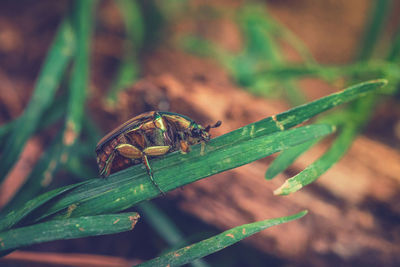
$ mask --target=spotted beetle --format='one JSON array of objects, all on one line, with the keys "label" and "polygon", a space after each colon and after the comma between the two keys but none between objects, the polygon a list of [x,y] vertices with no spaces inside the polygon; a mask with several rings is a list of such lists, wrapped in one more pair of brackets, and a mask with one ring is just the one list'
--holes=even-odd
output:
[{"label": "spotted beetle", "polygon": [[210,140],[210,136],[209,132],[211,128],[215,128],[221,126],[221,121],[219,121],[212,126],[210,125],[205,128],[188,117],[176,113],[156,111],[153,111],[144,113],[132,118],[115,129],[102,138],[96,146],[97,162],[101,176],[106,177],[113,173],[137,164],[143,163],[152,182],[159,191],[164,194],[155,181],[151,167],[149,163],[149,158],[160,156],[175,151],[181,150],[184,154],[190,151],[190,146],[202,142],[206,142]]}]

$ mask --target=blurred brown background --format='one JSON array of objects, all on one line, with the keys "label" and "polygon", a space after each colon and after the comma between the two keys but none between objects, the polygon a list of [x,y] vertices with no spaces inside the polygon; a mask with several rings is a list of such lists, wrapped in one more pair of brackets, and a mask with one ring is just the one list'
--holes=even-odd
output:
[{"label": "blurred brown background", "polygon": [[[216,266],[244,266],[249,263],[248,258],[234,258],[242,253],[258,259],[251,265],[258,266],[276,265],[317,266],[395,266],[400,264],[400,152],[400,107],[398,99],[388,97],[381,101],[365,131],[358,137],[345,157],[316,182],[287,197],[275,196],[271,193],[287,179],[302,170],[321,155],[328,144],[319,145],[301,157],[286,171],[270,182],[263,177],[272,157],[202,180],[170,193],[164,198],[158,199],[154,202],[176,221],[185,220],[205,233],[222,231],[241,224],[287,215],[306,209],[310,212],[305,218],[264,231],[234,246],[207,258]],[[133,116],[147,110],[164,109],[187,115],[204,124],[222,120],[222,127],[213,130],[214,135],[220,135],[242,126],[290,108],[290,104],[282,98],[264,98],[253,95],[239,87],[226,70],[212,58],[198,57],[175,47],[176,37],[186,32],[200,33],[229,51],[239,51],[244,42],[237,25],[225,17],[208,18],[192,16],[210,8],[229,9],[241,8],[242,1],[189,1],[187,14],[180,14],[171,19],[154,44],[147,43],[140,56],[141,77],[136,83],[118,94],[118,104],[111,107],[102,100],[110,86],[123,51],[123,22],[114,1],[100,1],[96,14],[96,28],[92,47],[89,96],[86,110],[95,120],[104,133]],[[6,123],[19,116],[29,101],[39,70],[58,25],[68,8],[68,1],[0,1],[0,124]],[[345,64],[355,59],[372,1],[269,0],[264,3],[270,14],[295,34],[305,45],[320,64]],[[26,249],[34,252],[85,253],[100,254],[119,257],[122,266],[133,259],[145,260],[154,257],[164,245],[145,222],[141,222],[131,233],[36,245]],[[23,181],[17,178],[23,178],[46,148],[49,132],[42,136],[36,136],[30,140],[23,154],[13,179],[9,179],[0,189],[0,204],[5,202]],[[315,79],[303,79],[300,83],[308,101],[338,90],[325,82]],[[400,4],[395,2],[382,38],[388,40],[399,21]],[[299,56],[283,42],[287,58],[295,63]],[[68,175],[62,172],[59,179],[67,179]],[[189,226],[182,231],[193,233]]]}]

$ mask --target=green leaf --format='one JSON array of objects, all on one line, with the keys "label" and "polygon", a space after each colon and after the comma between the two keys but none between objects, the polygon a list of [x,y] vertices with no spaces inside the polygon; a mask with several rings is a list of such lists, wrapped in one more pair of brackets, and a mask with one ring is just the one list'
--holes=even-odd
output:
[{"label": "green leaf", "polygon": [[[191,152],[183,155],[179,152],[175,152],[162,157],[153,159],[150,163],[152,167],[156,181],[162,190],[166,192],[220,172],[241,166],[272,154],[276,152],[315,138],[331,133],[333,129],[328,125],[311,125],[258,137],[252,137],[255,133],[253,126],[241,128],[242,136],[247,138],[238,143],[233,132],[211,140],[204,148],[199,145],[193,146]],[[155,197],[160,193],[151,182],[143,166],[137,165],[112,175],[106,179],[94,179],[83,185],[67,193],[42,211],[38,219],[44,218],[59,211],[65,210],[56,217],[76,217],[91,214],[99,214],[120,211],[138,203]]]},{"label": "green leaf", "polygon": [[14,229],[0,233],[0,251],[4,251],[17,248],[39,243],[63,239],[71,239],[91,236],[111,234],[132,230],[139,218],[138,214],[134,212],[128,213],[112,214],[93,216],[75,218],[63,220],[54,220],[29,226]]},{"label": "green leaf", "polygon": [[276,157],[269,167],[265,175],[265,179],[269,180],[273,178],[278,174],[285,170],[286,169],[302,154],[314,145],[320,141],[320,139],[315,139],[296,146],[290,148],[281,152],[280,155]]},{"label": "green leaf", "polygon": [[375,0],[371,6],[370,13],[367,17],[369,19],[368,24],[365,35],[360,44],[360,49],[358,49],[359,53],[358,58],[360,60],[366,60],[370,59],[374,49],[375,48],[379,38],[379,36],[383,31],[383,26],[389,15],[389,12],[391,12],[391,0]]},{"label": "green leaf", "polygon": [[59,85],[63,74],[74,51],[74,35],[70,24],[66,19],[61,25],[58,31],[51,48],[47,56],[43,67],[41,71],[32,97],[27,107],[24,112],[13,125],[12,132],[2,153],[0,169],[0,183],[6,176],[6,175],[17,160],[27,140],[35,131],[45,111],[51,104],[54,98],[55,92]]},{"label": "green leaf", "polygon": [[80,185],[84,184],[84,182],[79,183],[59,188],[43,194],[29,201],[27,201],[23,207],[15,211],[12,211],[5,216],[0,218],[0,232],[10,228],[21,220],[30,213],[46,202]]},{"label": "green leaf", "polygon": [[341,158],[345,154],[352,143],[358,132],[357,127],[353,127],[349,125],[341,130],[337,138],[326,153],[313,163],[301,172],[295,176],[285,181],[283,185],[274,191],[274,195],[287,195],[293,193],[297,191],[316,180],[320,176]]},{"label": "green leaf", "polygon": [[221,250],[245,238],[261,231],[267,228],[294,220],[302,217],[307,214],[307,210],[302,212],[289,216],[252,223],[236,227],[210,238],[172,252],[167,253],[159,257],[138,265],[142,267],[149,266],[180,266],[194,260],[211,254]]},{"label": "green leaf", "polygon": [[84,106],[86,98],[86,93],[88,85],[89,73],[89,48],[92,29],[93,11],[94,5],[98,1],[75,1],[72,9],[73,27],[76,37],[76,49],[70,82],[69,91],[69,98],[67,112],[65,131],[63,141],[66,150],[63,159],[66,159],[69,147],[73,145],[79,136],[81,130],[84,111]]},{"label": "green leaf", "polygon": [[[148,201],[149,202],[143,202],[138,205],[139,211],[141,212],[143,219],[149,223],[152,228],[167,242],[170,247],[173,247],[179,245],[186,244],[184,235],[177,227],[171,219],[161,210],[155,205]],[[192,262],[190,266],[197,267],[205,267],[209,265],[204,261],[199,259]]]},{"label": "green leaf", "polygon": [[[319,113],[343,103],[350,101],[375,91],[387,83],[384,79],[357,84],[345,90],[322,98],[312,102],[248,125],[220,137],[213,139],[202,149],[200,145],[192,146],[192,152],[182,156],[179,152],[172,153],[162,157],[153,159],[150,163],[154,172],[155,180],[165,192],[222,171],[240,166],[271,154],[333,132],[332,126],[322,125],[316,125],[299,128],[289,131],[284,130],[301,123]],[[79,216],[96,213],[108,213],[122,210],[140,202],[155,197],[159,193],[150,182],[143,166],[137,165],[112,175],[106,179],[93,179],[86,184],[78,187],[56,201],[49,203],[36,213],[36,219],[40,219],[64,210],[59,216]],[[69,212],[64,212],[70,205],[74,208]]]}]

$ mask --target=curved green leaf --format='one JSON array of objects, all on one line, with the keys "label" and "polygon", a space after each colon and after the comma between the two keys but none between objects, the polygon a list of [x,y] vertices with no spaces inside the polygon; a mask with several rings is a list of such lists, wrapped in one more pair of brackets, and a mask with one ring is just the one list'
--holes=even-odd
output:
[{"label": "curved green leaf", "polygon": [[138,265],[136,265],[142,267],[149,266],[180,266],[194,260],[211,254],[221,250],[245,238],[261,231],[267,228],[294,220],[302,217],[307,214],[307,210],[302,212],[289,216],[252,223],[236,227],[210,238],[188,246],[172,252],[167,253],[159,257]]},{"label": "curved green leaf", "polygon": [[102,215],[76,218],[61,220],[54,220],[25,227],[13,229],[5,232],[0,233],[0,251],[4,251],[21,247],[33,244],[57,240],[64,239],[69,239],[100,235],[112,234],[132,230],[139,218],[139,215],[133,211],[129,213]]},{"label": "curved green leaf", "polygon": [[45,193],[27,202],[20,210],[12,211],[5,216],[0,218],[0,232],[10,228],[21,220],[30,213],[48,201],[72,189],[85,183],[86,182],[83,182],[71,185],[70,185],[53,190]]},{"label": "curved green leaf", "polygon": [[[161,189],[166,192],[220,172],[244,165],[279,151],[315,138],[331,133],[334,129],[330,126],[321,124],[301,127],[255,138],[251,138],[254,133],[244,128],[241,133],[251,139],[239,142],[230,133],[212,140],[203,148],[199,145],[193,146],[191,152],[183,155],[179,152],[172,153],[160,158],[154,159],[150,162],[153,170],[156,181]],[[38,219],[46,217],[59,211],[64,210],[58,217],[74,217],[92,214],[110,213],[125,209],[142,201],[156,197],[160,193],[151,182],[143,166],[137,165],[112,175],[106,179],[94,179],[66,194],[55,202],[45,207]]]}]

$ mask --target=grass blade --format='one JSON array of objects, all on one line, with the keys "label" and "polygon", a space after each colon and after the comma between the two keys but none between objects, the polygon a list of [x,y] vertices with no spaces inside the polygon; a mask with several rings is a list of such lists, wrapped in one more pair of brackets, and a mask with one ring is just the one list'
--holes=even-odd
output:
[{"label": "grass blade", "polygon": [[0,251],[4,251],[39,243],[63,239],[71,239],[91,236],[111,234],[132,230],[139,218],[138,214],[134,212],[129,213],[113,214],[74,218],[65,220],[54,220],[25,227],[13,229],[6,232],[0,233]]},{"label": "grass blade", "polygon": [[[252,132],[243,130],[242,134],[252,139],[238,142],[232,137],[232,133],[213,139],[203,148],[199,145],[193,146],[190,153],[183,155],[179,152],[172,153],[160,158],[153,159],[151,163],[155,178],[158,184],[165,192],[223,171],[238,167],[264,157],[281,150],[330,133],[334,130],[328,125],[311,125],[255,138],[251,138]],[[63,210],[57,217],[76,217],[95,213],[97,214],[115,212],[125,209],[142,201],[156,197],[160,193],[150,181],[143,166],[137,165],[112,175],[106,179],[94,179],[70,192],[38,213],[39,219]],[[64,210],[70,207],[68,211]]]},{"label": "grass blade", "polygon": [[274,195],[287,195],[295,192],[314,181],[334,164],[345,154],[352,143],[358,132],[358,128],[349,126],[342,129],[339,134],[337,138],[326,153],[313,163],[301,172],[295,176],[285,181],[285,183],[279,188],[274,191]]},{"label": "grass blade", "polygon": [[10,228],[21,220],[30,213],[48,201],[78,186],[83,184],[84,183],[79,183],[59,188],[43,194],[29,201],[27,201],[23,207],[15,211],[12,211],[5,216],[0,218],[0,232],[1,232]]},{"label": "grass blade", "polygon": [[277,175],[282,172],[290,166],[299,156],[305,152],[314,145],[320,141],[320,139],[315,139],[296,146],[290,148],[281,152],[279,156],[276,157],[269,167],[265,175],[266,180],[270,180],[272,179]]},{"label": "grass blade", "polygon": [[367,17],[371,19],[369,20],[367,27],[366,32],[360,46],[358,58],[360,60],[366,60],[370,59],[377,42],[379,38],[379,35],[383,32],[382,28],[386,19],[388,18],[388,14],[390,10],[392,0],[375,0],[370,11],[371,14]]},{"label": "grass blade", "polygon": [[36,129],[39,122],[44,112],[50,105],[54,99],[54,95],[69,61],[74,51],[74,35],[70,24],[66,19],[60,27],[50,50],[47,56],[35,87],[33,95],[27,107],[21,116],[15,123],[9,139],[2,153],[0,169],[0,182],[3,181],[6,175],[17,160],[26,142]]},{"label": "grass blade", "polygon": [[[166,214],[155,205],[150,202],[143,202],[138,205],[139,210],[143,217],[160,236],[167,242],[170,247],[176,246],[186,241],[183,234],[169,218]],[[209,265],[202,259],[193,260],[190,265],[194,267],[205,267]]]},{"label": "grass blade", "polygon": [[[325,97],[282,113],[248,125],[220,137],[212,139],[204,149],[199,145],[192,147],[192,152],[185,155],[175,152],[152,160],[151,164],[154,171],[155,178],[161,188],[167,191],[228,169],[234,168],[271,154],[319,137],[331,133],[333,128],[327,125],[315,125],[303,127],[287,131],[283,131],[300,123],[319,113],[343,103],[350,101],[375,91],[387,83],[386,80],[376,80],[355,85],[343,91]],[[51,201],[36,211],[30,216],[30,220],[37,220],[61,211],[63,212],[57,216],[76,216],[115,212],[125,209],[142,201],[153,198],[159,193],[150,182],[143,166],[137,165],[112,175],[106,179],[93,179],[60,197],[57,201]],[[64,212],[69,206],[70,212]]]},{"label": "grass blade", "polygon": [[142,267],[149,266],[180,266],[199,258],[212,254],[238,242],[239,241],[245,238],[261,231],[267,228],[301,218],[308,212],[303,211],[302,212],[289,216],[252,223],[233,228],[229,230],[210,238],[180,249],[163,255],[159,257],[138,265]]},{"label": "grass blade", "polygon": [[[80,134],[82,125],[82,119],[84,112],[84,106],[86,98],[86,93],[88,85],[89,73],[89,50],[92,27],[93,13],[94,4],[98,1],[74,1],[72,16],[73,20],[73,24],[76,37],[76,49],[75,58],[72,71],[70,83],[69,98],[66,121],[66,128],[64,134],[63,141],[66,151],[73,145]],[[66,160],[68,152],[65,151],[63,158]]]}]

